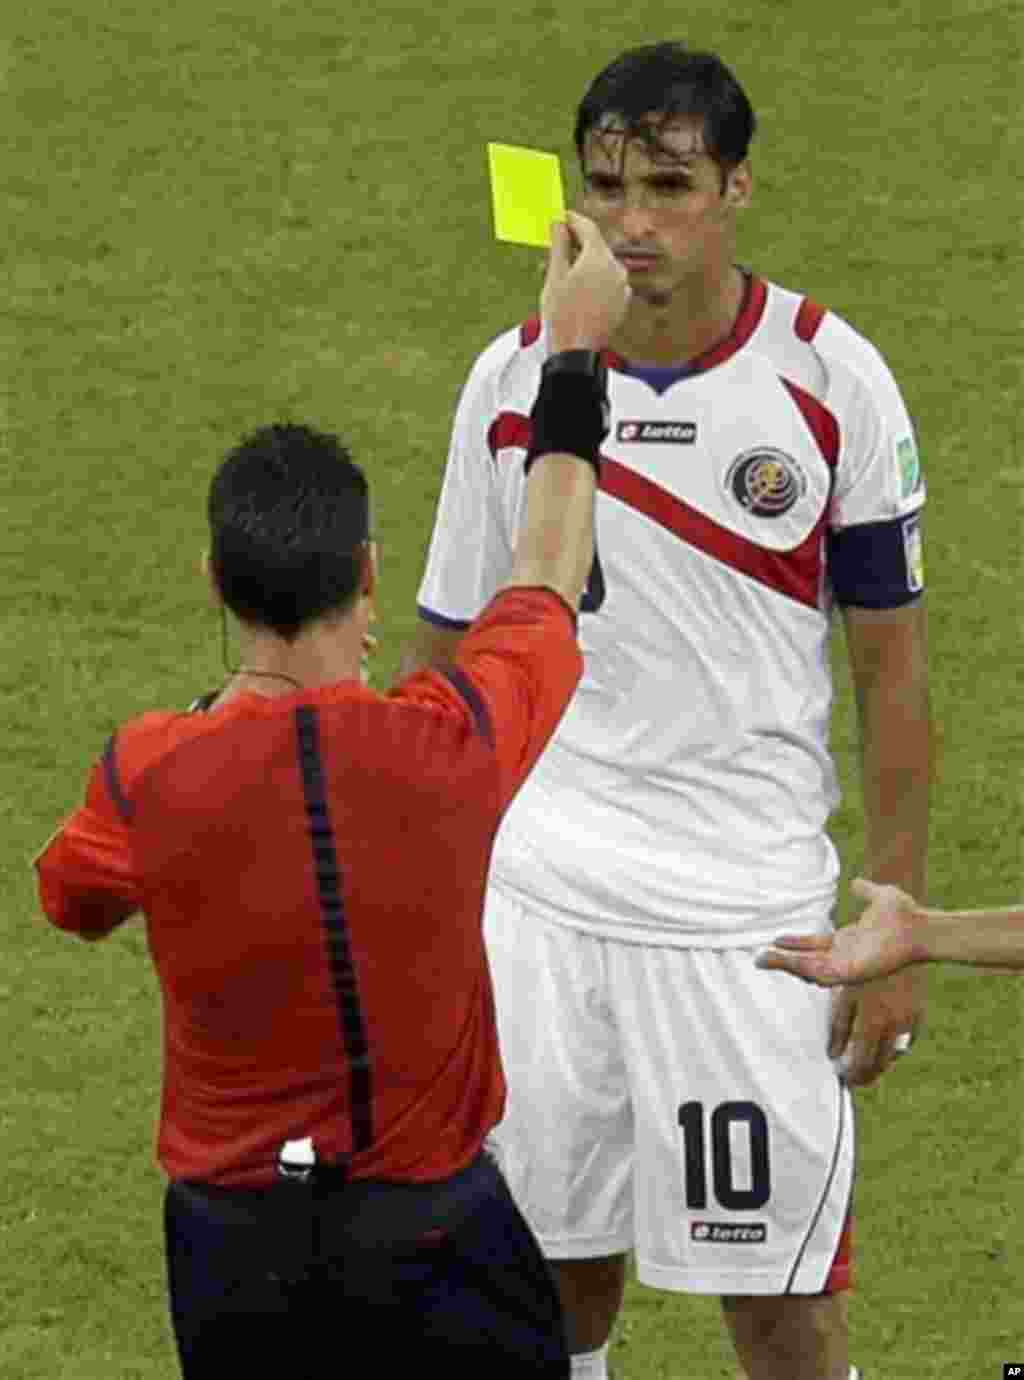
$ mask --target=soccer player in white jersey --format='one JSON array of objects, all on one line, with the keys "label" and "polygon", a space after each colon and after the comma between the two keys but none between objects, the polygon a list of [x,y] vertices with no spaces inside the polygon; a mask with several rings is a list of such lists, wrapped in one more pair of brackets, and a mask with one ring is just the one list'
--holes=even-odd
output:
[{"label": "soccer player in white jersey", "polygon": [[[493,856],[486,926],[510,1097],[497,1148],[518,1200],[556,1268],[569,1325],[575,1377],[602,1378],[631,1248],[641,1283],[665,1290],[716,1294],[749,1380],[848,1380],[845,1290],[849,1286],[854,1147],[850,1086],[873,1082],[919,1019],[923,996],[917,971],[837,996],[754,967],[753,955],[777,934],[830,931],[839,865],[825,823],[839,797],[827,741],[831,701],[829,641],[835,608],[841,611],[860,715],[867,876],[924,895],[930,740],[919,510],[925,498],[912,426],[898,388],[878,351],[835,314],[735,264],[736,218],[751,200],[753,111],[720,59],[668,42],[625,53],[594,80],[578,111],[576,138],[585,185],[581,205],[629,272],[633,300],[608,354],[611,418],[596,514],[597,554],[580,614],[585,674],[558,731],[506,817]],[[522,517],[530,406],[549,345],[541,320],[501,334],[477,360],[462,393],[424,579],[416,660],[443,660],[508,574]]]}]

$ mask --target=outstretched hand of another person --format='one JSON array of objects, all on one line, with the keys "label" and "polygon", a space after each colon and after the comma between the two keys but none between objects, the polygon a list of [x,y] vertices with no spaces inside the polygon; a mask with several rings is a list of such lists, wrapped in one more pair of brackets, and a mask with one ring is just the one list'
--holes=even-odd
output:
[{"label": "outstretched hand of another person", "polygon": [[813,936],[781,936],[756,961],[758,967],[784,971],[821,986],[855,985],[891,975],[918,960],[912,923],[918,907],[912,898],[894,886],[881,886],[858,878],[851,885],[852,894],[871,902],[859,920],[829,935]]},{"label": "outstretched hand of another person", "polygon": [[881,886],[859,878],[850,885],[853,894],[870,903],[858,921],[828,936],[781,936],[755,960],[760,968],[782,971],[821,986],[860,989],[835,993],[829,1051],[831,1057],[840,1059],[846,1081],[853,1086],[868,1086],[909,1047],[924,1003],[917,974],[904,971],[924,958],[913,923],[920,912],[915,900],[895,886]]}]

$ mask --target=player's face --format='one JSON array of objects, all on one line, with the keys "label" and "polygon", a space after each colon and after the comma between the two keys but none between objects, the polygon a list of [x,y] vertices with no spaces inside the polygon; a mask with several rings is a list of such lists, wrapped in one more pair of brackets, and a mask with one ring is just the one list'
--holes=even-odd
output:
[{"label": "player's face", "polygon": [[750,201],[750,168],[744,163],[727,175],[724,188],[721,166],[707,153],[700,121],[682,120],[657,128],[655,143],[628,137],[622,125],[613,118],[588,134],[584,147],[584,213],[598,224],[614,253],[627,268],[634,297],[665,306],[681,283],[698,279],[710,287],[731,269],[734,257],[735,211]]}]

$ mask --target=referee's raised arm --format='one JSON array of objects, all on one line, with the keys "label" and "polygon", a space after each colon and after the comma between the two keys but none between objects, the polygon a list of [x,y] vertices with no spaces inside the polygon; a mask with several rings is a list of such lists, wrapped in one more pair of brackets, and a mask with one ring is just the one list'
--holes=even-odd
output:
[{"label": "referee's raised arm", "polygon": [[473,621],[498,591],[514,586],[542,586],[556,590],[575,612],[592,562],[592,507],[604,422],[606,371],[600,354],[626,313],[631,295],[625,269],[611,254],[598,228],[587,218],[572,213],[552,227],[552,250],[540,305],[544,325],[546,361],[531,411],[525,519],[512,541],[497,519],[487,491],[493,456],[488,449],[488,432],[499,419],[492,409],[491,387],[477,365],[460,398],[428,566],[440,552],[452,603],[436,583],[419,604],[420,620],[412,642],[402,650],[400,679],[421,667],[451,665]]},{"label": "referee's raised arm", "polygon": [[543,366],[539,390],[531,414],[531,442],[525,464],[528,474],[526,519],[507,586],[545,586],[557,592],[574,610],[578,607],[594,557],[593,532],[594,497],[600,472],[599,450],[607,430],[606,369],[600,353],[626,313],[631,294],[625,267],[615,259],[595,223],[570,211],[566,222],[552,226],[552,249],[541,299],[542,316],[548,328],[552,352]]}]

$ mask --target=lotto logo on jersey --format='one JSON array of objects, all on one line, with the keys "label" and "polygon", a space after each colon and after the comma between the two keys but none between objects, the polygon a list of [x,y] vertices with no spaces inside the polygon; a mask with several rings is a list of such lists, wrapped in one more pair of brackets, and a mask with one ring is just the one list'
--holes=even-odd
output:
[{"label": "lotto logo on jersey", "polygon": [[716,1222],[699,1221],[691,1223],[691,1241],[718,1244],[761,1244],[766,1241],[767,1229],[764,1223],[736,1224]]},{"label": "lotto logo on jersey", "polygon": [[618,441],[624,443],[695,444],[697,435],[697,426],[695,422],[626,420],[618,423],[616,434]]},{"label": "lotto logo on jersey", "polygon": [[807,477],[797,461],[783,452],[764,446],[740,454],[730,465],[725,481],[734,498],[749,512],[758,517],[775,518],[787,513],[807,491]]}]

